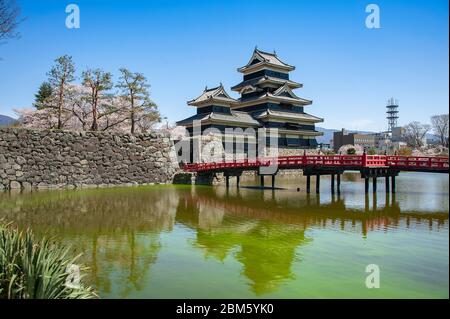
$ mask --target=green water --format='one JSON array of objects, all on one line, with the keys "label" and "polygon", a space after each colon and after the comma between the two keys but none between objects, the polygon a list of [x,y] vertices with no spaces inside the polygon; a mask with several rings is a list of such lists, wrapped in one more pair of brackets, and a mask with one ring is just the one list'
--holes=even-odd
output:
[{"label": "green water", "polygon": [[[130,188],[71,191],[44,191],[29,193],[0,193],[0,216],[16,222],[21,227],[30,226],[38,235],[50,234],[83,254],[82,262],[90,268],[87,279],[99,292],[102,298],[345,298],[449,298],[449,180],[446,174],[404,173],[397,180],[397,195],[386,197],[383,183],[379,184],[378,194],[366,197],[363,192],[364,186],[357,174],[346,175],[342,183],[342,194],[331,196],[328,182],[323,179],[321,196],[306,195],[300,178],[279,178],[276,185],[286,189],[274,191],[242,188],[238,191],[232,186],[228,192],[224,187],[158,186]],[[366,288],[366,267],[371,263],[380,267],[380,289]],[[242,185],[253,185],[252,180]]]}]

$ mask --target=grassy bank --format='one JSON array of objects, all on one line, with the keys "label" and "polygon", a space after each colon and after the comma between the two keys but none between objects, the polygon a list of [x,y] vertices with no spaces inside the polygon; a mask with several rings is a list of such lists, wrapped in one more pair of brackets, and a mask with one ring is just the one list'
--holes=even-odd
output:
[{"label": "grassy bank", "polygon": [[86,269],[76,267],[77,257],[72,257],[69,250],[46,238],[38,239],[30,230],[20,231],[10,223],[0,220],[0,299],[87,299],[97,297],[92,288],[83,285],[81,272]]}]

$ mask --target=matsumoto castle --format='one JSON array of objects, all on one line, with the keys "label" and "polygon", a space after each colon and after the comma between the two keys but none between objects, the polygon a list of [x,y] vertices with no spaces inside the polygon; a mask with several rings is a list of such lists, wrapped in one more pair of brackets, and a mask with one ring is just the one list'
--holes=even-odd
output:
[{"label": "matsumoto castle", "polygon": [[302,84],[292,81],[289,74],[295,67],[280,60],[276,53],[267,53],[255,48],[254,52],[246,66],[237,69],[243,76],[243,81],[230,89],[240,94],[240,98],[235,99],[230,96],[222,85],[211,89],[206,88],[201,95],[187,104],[197,108],[197,114],[176,123],[180,126],[184,126],[192,136],[193,132],[193,121],[201,121],[201,131],[210,128],[214,128],[224,133],[226,128],[252,128],[256,130],[263,128],[268,136],[271,130],[276,128],[278,133],[278,146],[281,153],[283,149],[311,149],[317,147],[316,137],[324,134],[315,130],[315,124],[324,120],[305,112],[305,106],[311,105],[312,101],[297,96],[292,90],[301,88]]}]

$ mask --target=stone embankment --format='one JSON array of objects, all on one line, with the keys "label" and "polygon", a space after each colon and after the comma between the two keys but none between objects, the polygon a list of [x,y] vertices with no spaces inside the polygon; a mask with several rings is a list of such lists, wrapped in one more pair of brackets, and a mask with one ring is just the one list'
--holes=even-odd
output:
[{"label": "stone embankment", "polygon": [[162,133],[155,133],[135,135],[99,132],[40,131],[26,129],[0,128],[0,189],[55,188],[74,188],[125,185],[139,185],[157,183],[170,183],[174,175],[179,170],[173,146],[170,138]]}]

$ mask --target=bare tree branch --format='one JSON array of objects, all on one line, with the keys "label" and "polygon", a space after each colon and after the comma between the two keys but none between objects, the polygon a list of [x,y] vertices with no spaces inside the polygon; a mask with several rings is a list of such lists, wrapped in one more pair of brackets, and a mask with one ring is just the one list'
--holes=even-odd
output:
[{"label": "bare tree branch", "polygon": [[4,41],[8,39],[19,38],[19,33],[15,31],[22,20],[19,20],[20,13],[20,9],[14,0],[0,0],[0,41]]},{"label": "bare tree branch", "polygon": [[409,146],[417,148],[424,146],[426,134],[427,134],[431,127],[430,125],[421,123],[416,121],[410,123],[404,127],[405,131],[404,135],[406,141]]},{"label": "bare tree branch", "polygon": [[441,115],[436,115],[431,117],[431,121],[434,133],[438,136],[440,140],[440,144],[445,147],[449,147],[449,114],[443,114]]}]

